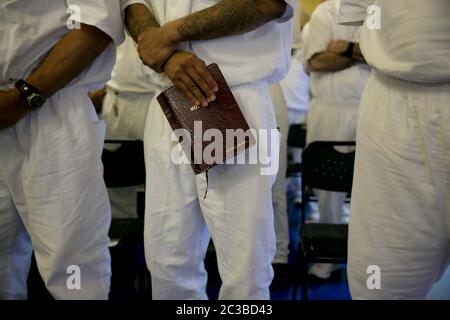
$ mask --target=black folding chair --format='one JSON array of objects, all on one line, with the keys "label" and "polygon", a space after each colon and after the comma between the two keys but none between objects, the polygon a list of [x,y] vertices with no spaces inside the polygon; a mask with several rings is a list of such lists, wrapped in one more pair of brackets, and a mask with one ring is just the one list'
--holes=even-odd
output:
[{"label": "black folding chair", "polygon": [[105,182],[108,188],[126,187],[131,186],[140,185],[145,183],[145,166],[143,142],[138,140],[105,140],[105,147],[102,154],[102,159],[104,166],[104,176]]},{"label": "black folding chair", "polygon": [[[344,153],[336,150],[336,147],[355,147],[355,142],[344,142],[318,141],[308,145],[303,152],[302,157],[302,221],[300,231],[300,239],[297,260],[297,264],[301,271],[302,289],[302,297],[305,301],[308,297],[308,266],[310,262],[323,263],[334,263],[341,264],[347,262],[347,253],[348,225],[340,224],[306,223],[305,213],[308,202],[313,195],[312,188],[320,189],[330,191],[351,193],[353,177],[355,151]],[[296,300],[299,278],[294,279],[293,299]]]},{"label": "black folding chair", "polygon": [[[138,219],[112,219],[109,235],[111,240],[110,245],[110,250],[112,262],[111,295],[110,299],[129,299],[140,298],[145,299],[151,297],[150,290],[150,277],[145,262],[143,244],[143,235],[144,229],[143,218],[144,214],[143,195],[138,193],[136,196],[138,200],[136,210],[138,215]],[[105,183],[108,188],[120,188],[124,187],[137,186],[145,183],[145,171],[144,150],[142,141],[128,140],[106,140],[102,156],[104,168],[104,177]]]},{"label": "black folding chair", "polygon": [[[288,147],[295,148],[304,149],[306,144],[306,138],[307,130],[305,124],[295,124],[290,126],[288,136]],[[287,169],[286,176],[288,177],[297,175],[301,174],[302,168],[302,163],[289,163]]]}]

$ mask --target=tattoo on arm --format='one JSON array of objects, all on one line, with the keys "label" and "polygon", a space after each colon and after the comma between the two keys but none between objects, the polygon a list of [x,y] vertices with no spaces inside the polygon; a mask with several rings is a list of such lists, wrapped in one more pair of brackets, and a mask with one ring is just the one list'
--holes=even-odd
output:
[{"label": "tattoo on arm", "polygon": [[254,30],[268,22],[280,16],[284,13],[286,6],[285,0],[221,0],[218,4],[185,17],[183,23],[178,27],[178,31],[183,40],[204,40],[245,33]]},{"label": "tattoo on arm", "polygon": [[125,15],[125,23],[127,28],[133,39],[137,42],[139,35],[143,32],[149,27],[160,27],[160,26],[153,13],[148,8],[141,4],[130,5],[130,6],[126,8]]}]

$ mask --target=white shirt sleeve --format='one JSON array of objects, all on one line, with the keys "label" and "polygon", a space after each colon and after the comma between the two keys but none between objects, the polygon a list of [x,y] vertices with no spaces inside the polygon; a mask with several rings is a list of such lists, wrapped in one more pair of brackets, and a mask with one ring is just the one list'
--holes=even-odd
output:
[{"label": "white shirt sleeve", "polygon": [[366,17],[368,7],[374,3],[374,0],[341,0],[339,10],[338,19],[338,23],[344,25],[362,25]]},{"label": "white shirt sleeve", "polygon": [[304,46],[303,51],[302,58],[302,62],[306,64],[315,54],[326,51],[329,43],[332,39],[333,29],[333,20],[327,8],[328,3],[323,3],[317,7],[312,16],[309,23],[309,29],[307,39]]},{"label": "white shirt sleeve", "polygon": [[121,8],[122,12],[125,11],[125,10],[129,5],[134,4],[142,4],[148,7],[148,5],[145,0],[120,0]]},{"label": "white shirt sleeve", "polygon": [[68,6],[73,6],[80,10],[80,23],[94,26],[101,30],[112,38],[115,44],[118,45],[124,41],[124,27],[123,27],[121,11],[119,1],[103,0],[67,0]]},{"label": "white shirt sleeve", "polygon": [[301,27],[301,11],[298,7],[295,11],[293,19],[292,36],[293,40],[292,45],[292,49],[300,49],[302,45],[302,37],[301,32],[302,34]]},{"label": "white shirt sleeve", "polygon": [[283,16],[275,20],[276,22],[281,23],[285,22],[291,19],[294,15],[294,13],[297,8],[298,4],[298,0],[283,0],[285,1],[287,5],[284,13]]}]

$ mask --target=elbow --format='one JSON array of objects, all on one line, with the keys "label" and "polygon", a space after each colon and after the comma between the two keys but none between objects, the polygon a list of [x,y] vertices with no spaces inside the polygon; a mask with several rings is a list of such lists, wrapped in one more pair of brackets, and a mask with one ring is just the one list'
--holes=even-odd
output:
[{"label": "elbow", "polygon": [[82,27],[80,31],[82,32],[87,39],[89,39],[92,46],[92,49],[95,49],[101,52],[109,46],[112,41],[111,37],[101,30],[94,26],[89,25],[85,24],[82,24]]},{"label": "elbow", "polygon": [[287,4],[284,0],[260,0],[256,2],[258,9],[258,11],[269,21],[277,19],[282,17],[284,14],[286,10]]}]

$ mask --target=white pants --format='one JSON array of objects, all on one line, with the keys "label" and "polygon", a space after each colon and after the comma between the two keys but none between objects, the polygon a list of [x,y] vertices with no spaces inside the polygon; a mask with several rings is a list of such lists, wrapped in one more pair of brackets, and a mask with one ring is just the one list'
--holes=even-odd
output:
[{"label": "white pants", "polygon": [[277,123],[281,133],[280,149],[279,170],[272,191],[272,198],[274,213],[274,222],[276,238],[276,254],[273,263],[288,264],[289,248],[289,226],[287,208],[286,185],[287,155],[287,139],[289,128],[287,112],[287,106],[280,84],[275,84],[270,87],[270,94],[273,101]]},{"label": "white pants", "polygon": [[[209,171],[208,196],[204,199],[207,183],[205,174],[195,176],[190,165],[175,165],[170,158],[171,150],[178,146],[171,138],[172,130],[156,100],[154,100],[149,111],[145,135],[146,166],[147,177],[145,231],[145,248],[147,264],[151,272],[153,299],[206,299],[207,274],[203,263],[211,235],[217,252],[218,266],[222,282],[219,299],[270,299],[269,289],[273,276],[272,263],[275,252],[275,239],[271,190],[274,180],[274,176],[261,175],[261,165],[219,165]],[[276,129],[276,122],[267,84],[260,83],[253,85],[238,86],[232,90],[250,127],[256,129]],[[263,149],[267,147],[260,144]]]},{"label": "white pants", "polygon": [[288,123],[289,125],[298,124],[302,124],[306,123],[306,120],[308,111],[299,110],[295,109],[288,109]]},{"label": "white pants", "polygon": [[317,197],[318,203],[319,219],[319,223],[338,224],[343,222],[343,208],[346,198],[347,194],[342,192],[332,192],[318,189],[314,189],[314,193]]},{"label": "white pants", "polygon": [[[105,121],[106,125],[106,139],[124,139],[143,140],[148,110],[150,103],[154,97],[154,93],[120,93],[108,88],[103,104],[102,117]],[[108,188],[108,192],[111,204],[111,208],[112,218],[118,219],[129,218],[137,218],[137,194],[138,190],[142,186],[130,186],[132,187],[114,188]]]},{"label": "white pants", "polygon": [[[449,263],[450,251],[450,84],[430,85],[416,84],[394,79],[374,71],[364,92],[358,122],[358,132],[349,237],[349,283],[353,299],[424,299],[435,282],[439,279]],[[381,288],[377,289],[375,278],[379,275]],[[372,266],[379,268],[380,274],[375,274]]]},{"label": "white pants", "polygon": [[110,275],[110,264],[108,231],[110,223],[110,209],[105,186],[103,180],[103,168],[100,158],[105,130],[104,123],[99,121],[87,94],[87,89],[63,89],[50,98],[43,108],[30,114],[13,127],[0,132],[0,299],[27,299],[26,285],[32,249],[34,249],[39,271],[49,292],[57,299],[106,299],[109,293]]},{"label": "white pants", "polygon": [[[307,135],[307,144],[316,141],[355,141],[356,137],[356,128],[358,109],[358,101],[338,102],[330,100],[328,101],[313,99],[308,114],[307,124],[308,128]],[[343,219],[343,208],[346,197],[346,193],[338,192],[333,192],[315,189],[314,192],[318,198],[320,219],[320,223],[341,223]]]},{"label": "white pants", "polygon": [[108,88],[103,105],[102,116],[106,124],[106,139],[128,139],[143,140],[144,136],[145,126],[149,106],[154,96],[154,93],[120,93]]}]

